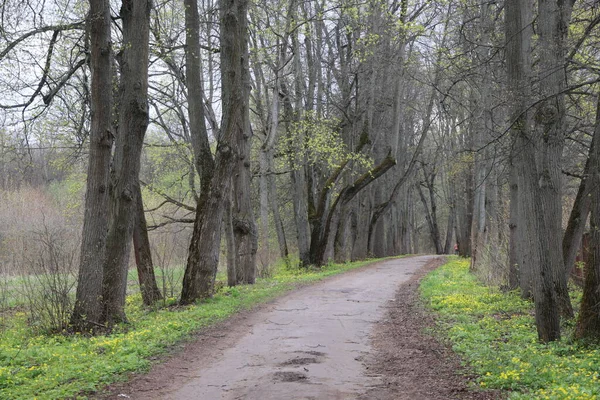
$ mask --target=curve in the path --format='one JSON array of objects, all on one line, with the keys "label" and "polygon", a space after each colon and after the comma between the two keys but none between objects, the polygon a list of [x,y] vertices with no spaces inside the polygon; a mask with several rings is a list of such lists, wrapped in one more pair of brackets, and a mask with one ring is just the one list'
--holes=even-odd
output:
[{"label": "curve in the path", "polygon": [[243,399],[247,400],[356,399],[370,387],[378,383],[376,376],[370,376],[361,361],[370,350],[369,335],[375,323],[383,318],[387,301],[392,299],[399,285],[409,279],[414,272],[435,258],[434,256],[420,256],[380,262],[366,268],[339,276],[300,290],[277,301],[271,306],[254,314],[250,320],[245,322],[248,332],[231,347],[225,349],[219,359],[186,372],[185,382],[177,387],[164,390],[155,398],[185,400],[224,400]]}]

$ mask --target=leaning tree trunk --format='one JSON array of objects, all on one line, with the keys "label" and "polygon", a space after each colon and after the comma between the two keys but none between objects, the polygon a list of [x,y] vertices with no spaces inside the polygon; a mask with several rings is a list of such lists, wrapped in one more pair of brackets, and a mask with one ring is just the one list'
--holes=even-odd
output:
[{"label": "leaning tree trunk", "polygon": [[221,52],[222,111],[221,132],[215,158],[215,167],[207,195],[206,202],[197,208],[180,300],[181,304],[189,304],[199,299],[212,296],[214,288],[214,282],[218,263],[221,239],[221,226],[225,209],[225,200],[229,193],[234,167],[239,158],[238,143],[247,133],[248,125],[248,91],[245,86],[247,78],[247,60],[247,16],[248,4],[247,0],[220,1],[221,22],[220,30],[221,42]]},{"label": "leaning tree trunk", "polygon": [[[317,212],[318,215],[313,226],[311,237],[310,258],[311,265],[321,266],[325,264],[327,246],[332,229],[337,226],[335,218],[338,211],[343,208],[361,191],[370,184],[382,176],[391,168],[395,165],[395,161],[389,153],[381,162],[355,180],[341,190],[338,196],[331,206],[327,206],[327,202],[325,198],[328,194],[322,193]],[[329,180],[335,181],[336,172],[334,172]],[[345,165],[338,168],[339,174],[343,170]]]},{"label": "leaning tree trunk", "polygon": [[120,12],[123,22],[123,50],[121,65],[119,131],[117,136],[114,163],[115,184],[112,188],[113,214],[108,234],[106,259],[104,264],[103,297],[104,307],[102,320],[109,325],[126,320],[125,307],[128,265],[136,205],[141,200],[137,198],[139,181],[140,160],[145,133],[149,122],[148,93],[149,23],[151,4],[148,0],[124,0]]},{"label": "leaning tree trunk", "polygon": [[133,232],[133,243],[139,283],[144,305],[151,305],[162,298],[161,293],[157,285],[148,234],[139,180],[135,188],[135,196],[137,199],[135,210],[135,220]]},{"label": "leaning tree trunk", "polygon": [[91,51],[90,66],[92,75],[91,80],[91,113],[90,148],[85,203],[84,219],[75,305],[71,318],[71,325],[75,330],[88,331],[97,327],[101,317],[102,309],[101,299],[102,295],[103,265],[105,256],[106,234],[108,227],[109,201],[108,192],[111,151],[113,140],[112,123],[112,68],[111,27],[110,4],[108,0],[90,0],[90,9],[87,21],[90,34],[90,47]]}]

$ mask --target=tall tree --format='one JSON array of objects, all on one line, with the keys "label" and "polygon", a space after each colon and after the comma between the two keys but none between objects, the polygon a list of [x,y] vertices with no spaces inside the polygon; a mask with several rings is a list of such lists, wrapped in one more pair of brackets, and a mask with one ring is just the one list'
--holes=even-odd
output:
[{"label": "tall tree", "polygon": [[574,0],[539,0],[537,21],[539,34],[538,49],[539,54],[538,73],[541,100],[535,110],[534,121],[536,142],[540,151],[539,179],[544,217],[547,230],[541,243],[547,245],[542,251],[548,257],[547,261],[551,267],[554,289],[558,297],[560,312],[567,317],[573,317],[573,312],[568,293],[562,247],[562,155],[565,143],[565,118],[566,112],[564,94],[567,80],[566,73],[566,45]]},{"label": "tall tree", "polygon": [[225,208],[225,200],[229,195],[233,171],[240,156],[238,146],[239,140],[248,135],[248,96],[247,77],[248,47],[247,17],[248,5],[247,0],[221,0],[220,5],[221,68],[222,102],[221,134],[218,139],[214,173],[210,183],[205,206],[210,212],[197,212],[184,277],[180,303],[189,304],[200,298],[210,297],[213,291],[219,256],[221,237],[221,225]]},{"label": "tall tree", "polygon": [[109,208],[109,176],[111,153],[114,135],[112,128],[112,56],[110,2],[106,0],[90,0],[90,9],[87,21],[90,38],[90,67],[92,72],[91,85],[91,115],[90,150],[88,166],[84,221],[80,257],[79,272],[75,305],[70,322],[76,330],[87,330],[97,328],[102,314],[102,296],[103,264],[105,258]]},{"label": "tall tree", "polygon": [[137,205],[142,201],[138,197],[140,193],[137,189],[139,184],[140,161],[144,139],[149,120],[148,89],[149,31],[151,2],[147,0],[123,0],[120,13],[123,23],[123,48],[120,58],[119,118],[113,166],[113,181],[111,186],[112,212],[108,234],[103,283],[103,321],[110,325],[126,320],[125,305],[128,266]]}]

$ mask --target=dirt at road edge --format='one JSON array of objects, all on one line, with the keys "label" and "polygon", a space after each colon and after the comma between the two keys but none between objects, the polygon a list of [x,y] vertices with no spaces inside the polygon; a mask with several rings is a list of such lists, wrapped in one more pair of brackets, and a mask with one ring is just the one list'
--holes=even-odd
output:
[{"label": "dirt at road edge", "polygon": [[440,257],[419,270],[411,279],[399,287],[394,300],[387,302],[388,311],[385,317],[376,326],[372,336],[373,352],[364,363],[370,374],[378,376],[382,379],[382,384],[367,391],[360,399],[365,400],[436,400],[465,399],[474,400],[501,399],[505,397],[500,391],[475,391],[467,385],[472,378],[461,365],[459,357],[443,343],[429,334],[425,333],[425,329],[435,327],[435,318],[424,307],[419,298],[419,283],[427,274],[444,263],[445,259]]}]

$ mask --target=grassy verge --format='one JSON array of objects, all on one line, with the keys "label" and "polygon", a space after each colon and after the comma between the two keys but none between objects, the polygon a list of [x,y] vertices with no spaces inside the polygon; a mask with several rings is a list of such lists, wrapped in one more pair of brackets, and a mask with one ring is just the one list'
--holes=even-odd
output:
[{"label": "grassy verge", "polygon": [[[256,285],[222,289],[213,298],[194,306],[164,308],[151,310],[142,308],[140,294],[128,296],[127,312],[130,322],[110,335],[91,337],[83,335],[35,335],[27,324],[27,315],[18,311],[11,317],[0,338],[0,399],[46,399],[85,398],[85,393],[92,393],[106,384],[126,378],[127,373],[147,370],[151,363],[150,358],[165,351],[167,347],[183,340],[194,332],[218,322],[239,311],[267,301],[299,286],[372,263],[371,261],[329,265],[318,270],[303,270],[279,268],[272,278],[258,281]],[[168,299],[173,304],[175,299]]]},{"label": "grassy verge", "polygon": [[533,315],[533,304],[523,300],[515,293],[504,294],[496,290],[483,286],[468,270],[468,261],[453,259],[449,263],[427,276],[421,283],[421,294],[427,305],[439,315],[444,334],[451,342],[454,349],[479,377],[478,384],[483,388],[496,388],[510,391],[509,399],[600,399],[600,348],[579,343],[569,339],[571,326],[565,326],[565,340],[547,345],[538,344]]}]

